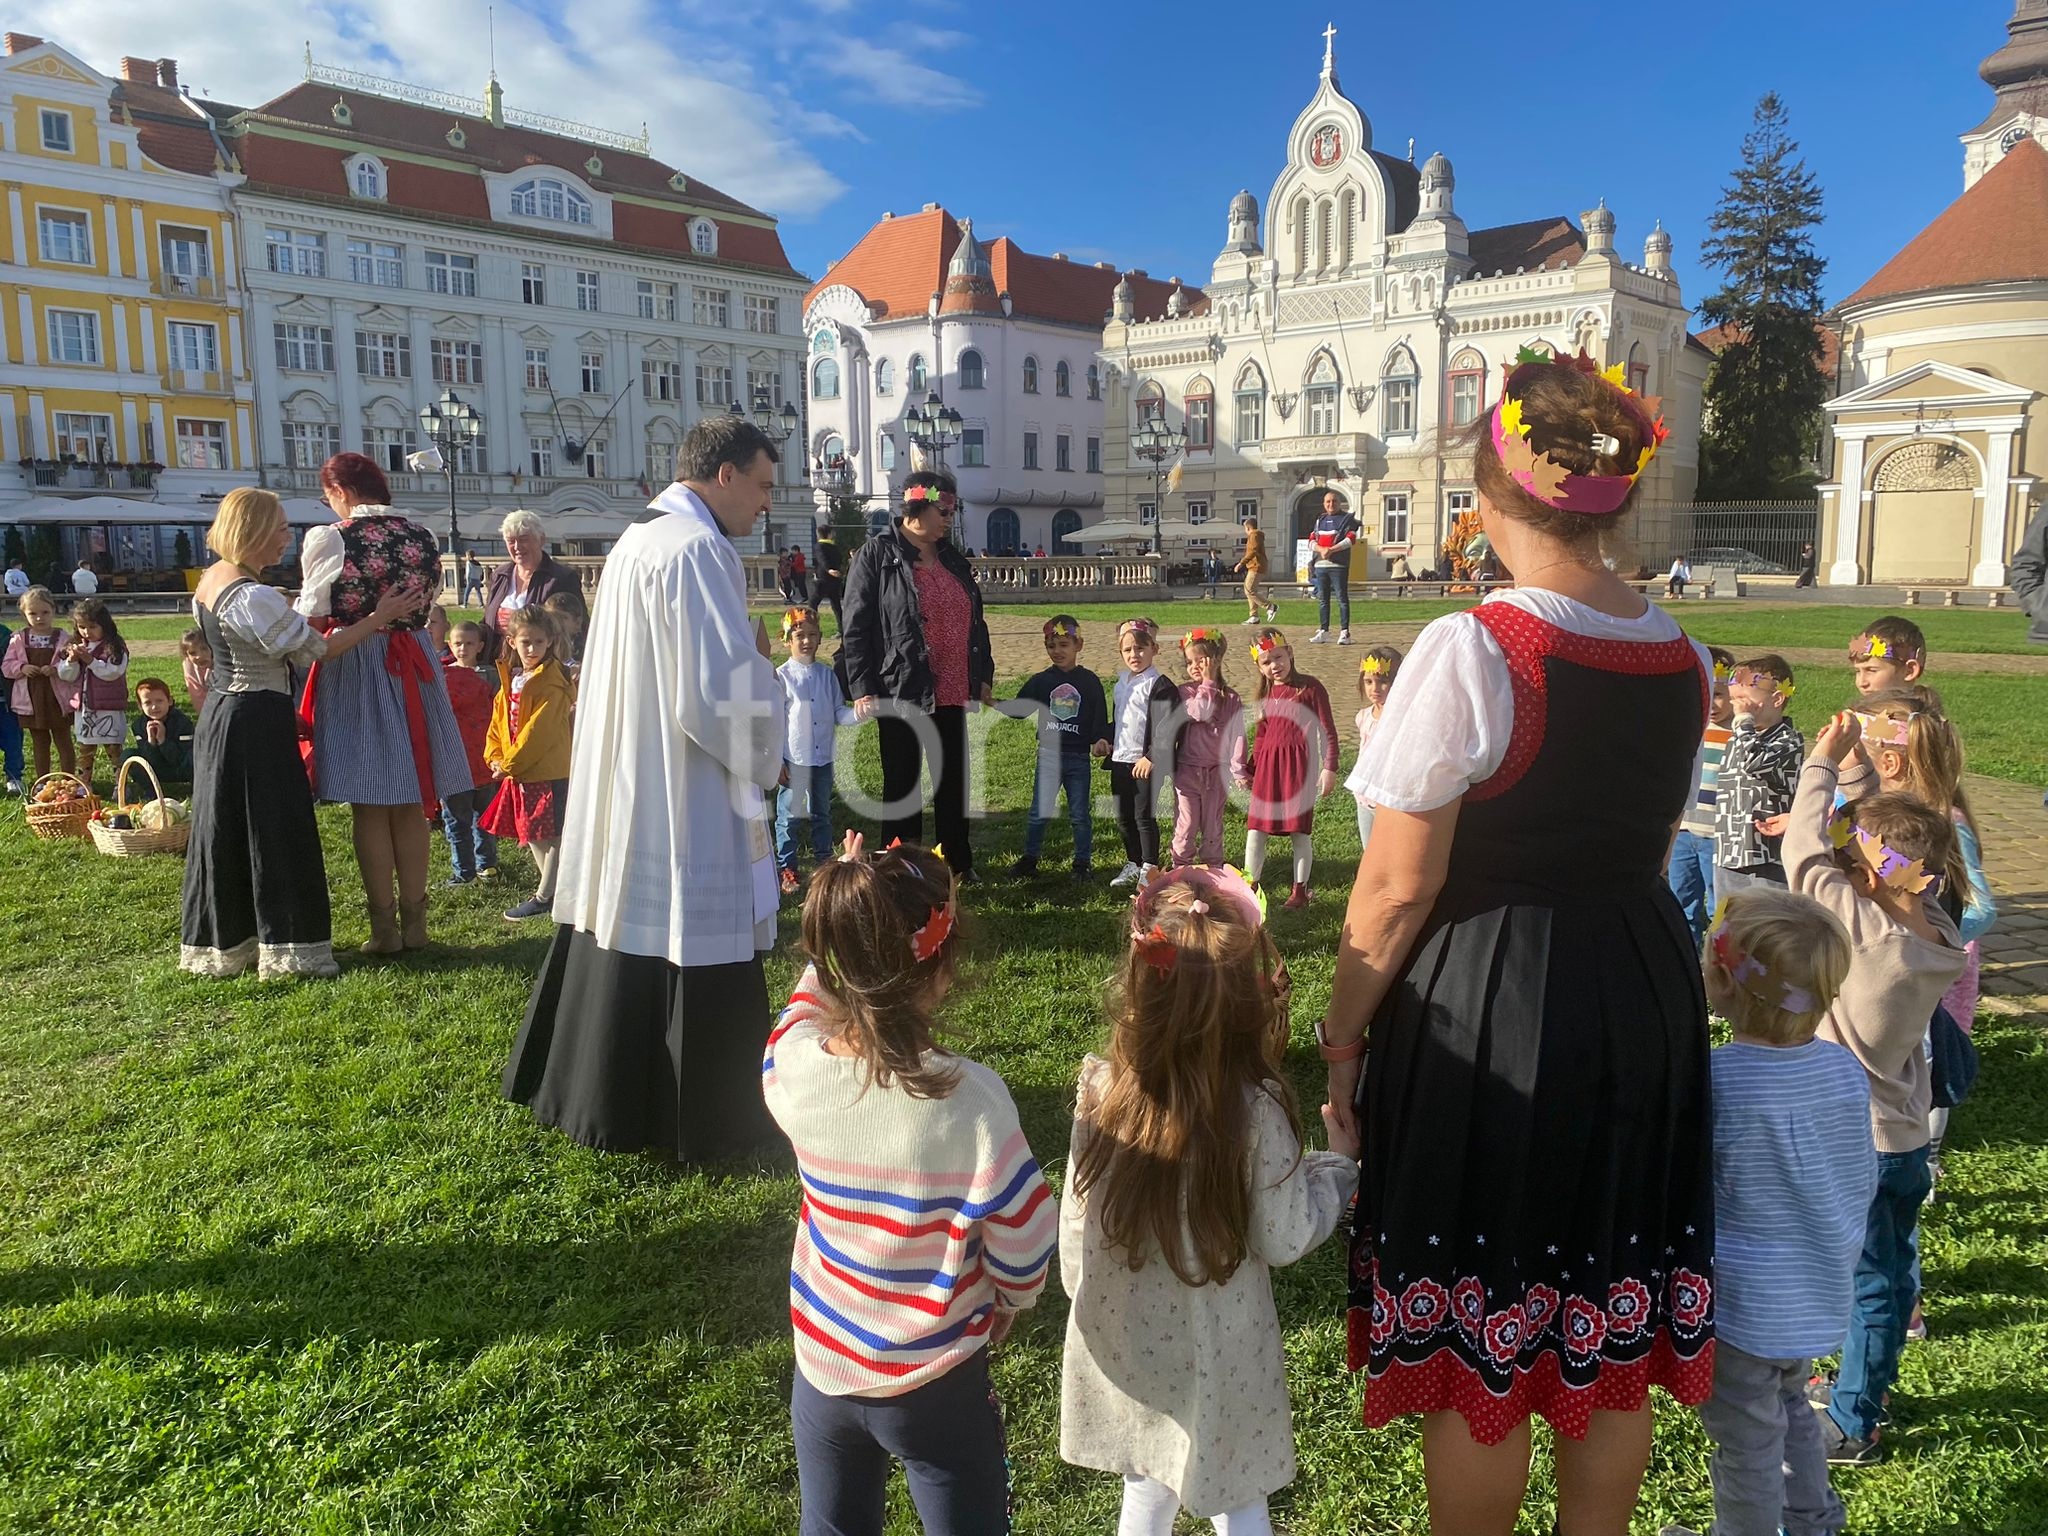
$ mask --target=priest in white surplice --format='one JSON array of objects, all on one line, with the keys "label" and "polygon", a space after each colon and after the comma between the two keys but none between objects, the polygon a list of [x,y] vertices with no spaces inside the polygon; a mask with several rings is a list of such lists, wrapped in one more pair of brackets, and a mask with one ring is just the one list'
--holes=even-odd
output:
[{"label": "priest in white surplice", "polygon": [[580,1143],[611,1151],[656,1150],[681,1162],[720,1158],[775,1139],[760,1091],[760,1063],[771,1021],[761,955],[773,945],[778,894],[764,816],[764,793],[776,784],[783,756],[783,695],[766,652],[765,632],[747,613],[743,567],[733,544],[769,509],[777,452],[753,423],[722,413],[696,425],[678,453],[677,480],[651,504],[663,515],[629,528],[605,562],[584,650],[551,945],[504,1076],[504,1093]]}]

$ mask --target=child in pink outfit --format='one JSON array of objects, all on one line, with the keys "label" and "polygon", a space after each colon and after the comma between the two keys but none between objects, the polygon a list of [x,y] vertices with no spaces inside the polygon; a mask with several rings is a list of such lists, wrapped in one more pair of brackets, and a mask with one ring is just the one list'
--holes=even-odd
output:
[{"label": "child in pink outfit", "polygon": [[1200,862],[1216,869],[1224,866],[1223,819],[1229,784],[1249,775],[1241,698],[1223,682],[1224,636],[1214,628],[1197,628],[1183,637],[1181,646],[1189,678],[1178,690],[1186,721],[1177,735],[1174,760],[1177,811],[1171,851],[1176,868]]}]

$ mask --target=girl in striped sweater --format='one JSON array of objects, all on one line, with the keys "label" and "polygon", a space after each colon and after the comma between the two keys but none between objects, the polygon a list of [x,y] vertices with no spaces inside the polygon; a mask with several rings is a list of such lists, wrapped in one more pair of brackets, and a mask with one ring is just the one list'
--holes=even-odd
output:
[{"label": "girl in striped sweater", "polygon": [[790,1279],[796,1362],[792,1407],[805,1536],[881,1536],[890,1458],[903,1460],[912,1497],[927,1532],[1006,1532],[1009,1498],[1004,1435],[984,1347],[1005,1338],[1017,1312],[1036,1302],[1056,1246],[1057,1207],[1022,1132],[1011,1096],[995,1073],[935,1044],[935,1014],[954,980],[957,943],[953,876],[938,853],[898,843],[869,856],[858,833],[848,833],[841,856],[816,870],[803,905],[802,942],[809,964],[769,1041],[763,1064],[765,1102],[796,1151],[802,1194]]}]

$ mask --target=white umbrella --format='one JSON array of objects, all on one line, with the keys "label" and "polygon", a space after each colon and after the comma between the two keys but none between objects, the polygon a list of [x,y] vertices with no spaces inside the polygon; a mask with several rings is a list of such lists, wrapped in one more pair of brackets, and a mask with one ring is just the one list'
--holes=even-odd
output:
[{"label": "white umbrella", "polygon": [[168,507],[162,504],[108,496],[94,496],[74,499],[38,498],[27,505],[29,510],[0,513],[4,520],[22,524],[53,525],[157,524],[194,521],[194,515],[178,516],[179,511],[187,511],[196,515],[198,509]]},{"label": "white umbrella", "polygon": [[1070,542],[1082,544],[1148,541],[1154,536],[1153,525],[1127,519],[1113,519],[1097,524],[1084,526],[1068,536]]},{"label": "white umbrella", "polygon": [[325,502],[315,498],[300,497],[284,499],[281,504],[289,526],[321,526],[335,523],[340,519]]}]

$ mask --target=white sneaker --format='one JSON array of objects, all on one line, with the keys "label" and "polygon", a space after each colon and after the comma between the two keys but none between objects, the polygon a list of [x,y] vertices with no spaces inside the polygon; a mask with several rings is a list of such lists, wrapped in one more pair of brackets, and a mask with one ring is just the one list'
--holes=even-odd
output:
[{"label": "white sneaker", "polygon": [[1348,627],[1340,630],[1337,640],[1338,645],[1349,645],[1353,643]]},{"label": "white sneaker", "polygon": [[1316,644],[1327,643],[1329,639],[1329,635],[1327,629],[1319,629],[1310,638],[1310,643]]},{"label": "white sneaker", "polygon": [[1271,624],[1277,621],[1277,608],[1272,605],[1267,605],[1265,613],[1265,619],[1266,623]]},{"label": "white sneaker", "polygon": [[1243,627],[1252,627],[1256,626],[1261,622],[1256,616],[1252,616],[1241,622]]},{"label": "white sneaker", "polygon": [[1126,862],[1109,883],[1111,888],[1126,888],[1137,883],[1142,872],[1139,866],[1133,862]]}]

